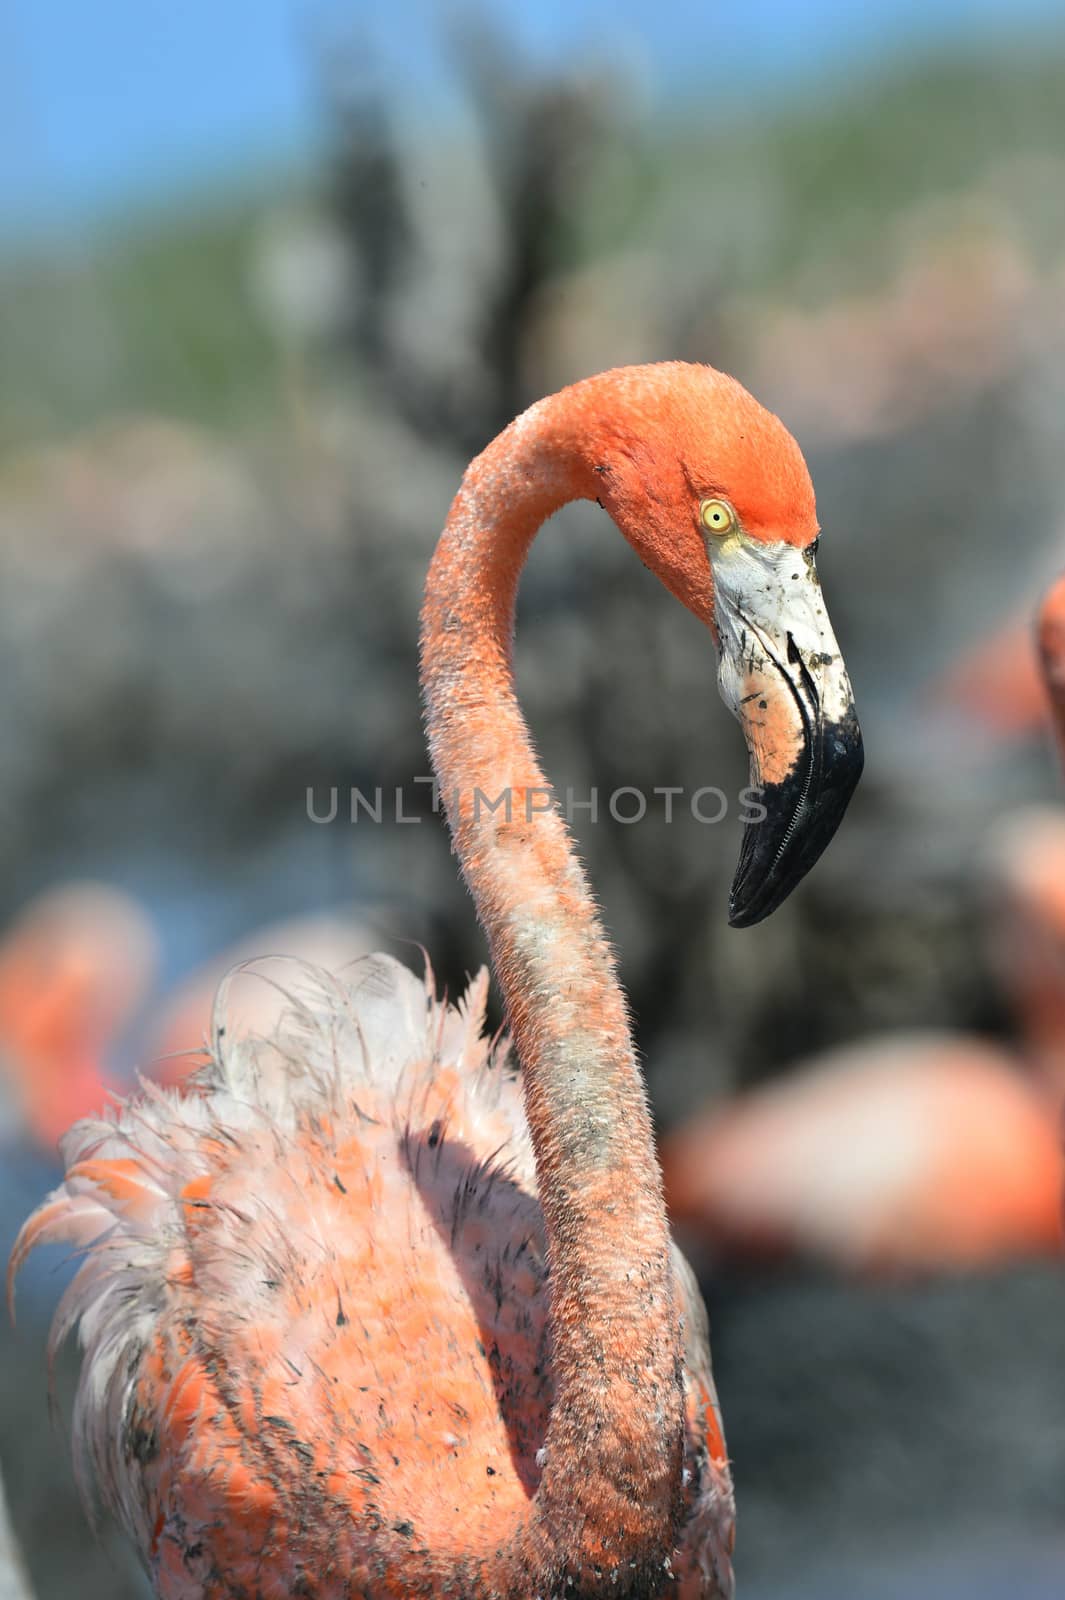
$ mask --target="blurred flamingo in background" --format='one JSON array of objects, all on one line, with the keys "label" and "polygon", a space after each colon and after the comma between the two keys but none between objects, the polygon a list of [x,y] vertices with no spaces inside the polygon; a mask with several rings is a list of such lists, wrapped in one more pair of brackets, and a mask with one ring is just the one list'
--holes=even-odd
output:
[{"label": "blurred flamingo in background", "polygon": [[[742,1258],[804,1254],[852,1272],[966,1269],[1015,1256],[1062,1252],[1062,1165],[1059,1124],[1065,1085],[1065,815],[1047,809],[1018,812],[997,828],[988,853],[988,885],[996,960],[1014,1005],[1025,1048],[1023,1057],[974,1037],[946,1034],[867,1040],[794,1068],[786,1079],[766,1085],[684,1124],[663,1141],[662,1158],[670,1214],[707,1247]],[[1059,749],[1065,758],[1065,581],[1064,577],[1051,587],[1040,609],[1035,635],[1029,622],[1024,646],[1038,674],[1040,717],[1051,711]],[[1022,694],[1017,714],[1026,718],[1032,707]],[[993,705],[992,720],[1008,726]]]},{"label": "blurred flamingo in background", "polygon": [[1054,1105],[1065,1096],[1065,814],[1049,807],[1025,807],[1006,818],[994,829],[985,854],[991,954],[1018,1021],[1027,1069],[1037,1078]]},{"label": "blurred flamingo in background", "polygon": [[1053,722],[1059,754],[1065,762],[1065,576],[1061,576],[1050,588],[1043,599],[1038,618],[1037,635],[1040,662]]},{"label": "blurred flamingo in background", "polygon": [[1029,608],[1020,608],[968,650],[964,650],[937,685],[935,698],[947,706],[960,710],[993,736],[1005,740],[1031,736],[1053,719],[1061,750],[1065,724],[1062,711],[1065,680],[1065,578],[1050,586],[1040,609],[1037,627],[1033,630]]},{"label": "blurred flamingo in background", "polygon": [[[173,1086],[184,1081],[209,1059],[215,1021],[216,1000],[226,978],[227,1022],[245,1034],[268,1035],[277,1025],[289,1002],[284,987],[284,974],[279,971],[272,982],[264,958],[275,952],[334,975],[375,949],[374,938],[355,918],[337,913],[322,913],[287,919],[256,930],[204,965],[168,996],[150,1036],[146,1052],[153,1080]],[[247,983],[234,984],[238,968],[253,966]]]},{"label": "blurred flamingo in background", "polygon": [[387,956],[371,956],[338,978],[294,968],[288,1010],[271,1036],[235,1039],[219,1016],[211,1062],[184,1095],[155,1087],[67,1137],[67,1179],[23,1229],[10,1270],[41,1242],[72,1241],[86,1257],[55,1323],[54,1341],[78,1324],[85,1358],[74,1420],[76,1457],[135,1539],[161,1597],[443,1595],[524,1600],[533,1595],[723,1597],[731,1595],[732,1495],[698,1290],[669,1234],[645,1093],[612,956],[562,818],[551,805],[516,698],[510,649],[519,572],[539,524],[571,498],[598,499],[642,558],[717,640],[721,692],[742,723],[768,814],[746,833],[729,909],[737,926],[768,916],[815,861],[837,828],[861,769],[861,737],[814,568],[816,509],[806,466],[792,437],[737,384],[710,369],[673,363],[606,373],[533,406],[468,469],[431,566],[423,615],[422,666],[431,752],[463,870],[488,934],[522,1074],[482,1032],[486,975],[453,1007]]},{"label": "blurred flamingo in background", "polygon": [[0,1093],[7,1100],[14,1129],[52,1157],[58,1140],[74,1120],[100,1112],[116,1086],[107,1067],[118,1040],[150,988],[157,964],[157,942],[150,920],[130,896],[98,883],[64,884],[37,897],[21,912],[0,943]]},{"label": "blurred flamingo in background", "polygon": [[[996,831],[989,852],[989,878],[998,914],[992,922],[995,958],[1014,1001],[1023,1031],[1029,1060],[1056,1101],[1065,1096],[1065,813],[1052,807],[1031,807],[1007,817]],[[1064,576],[1050,587],[1040,609],[1033,649],[1038,651],[1045,707],[1051,719],[1059,754],[1065,762],[1065,580]]]},{"label": "blurred flamingo in background", "polygon": [[941,705],[960,712],[999,742],[1028,738],[1045,724],[1048,712],[1047,688],[1033,632],[1030,610],[1025,609],[1008,618],[971,648],[964,650],[935,685],[933,698]]},{"label": "blurred flamingo in background", "polygon": [[787,1077],[756,1089],[681,1126],[663,1142],[663,1164],[671,1213],[701,1244],[748,1261],[803,1255],[849,1272],[904,1272],[972,1268],[1010,1257],[1061,1251],[1061,1154],[1056,1122],[1023,1076],[1015,1057],[975,1038],[932,1034],[867,1041],[797,1066]]}]

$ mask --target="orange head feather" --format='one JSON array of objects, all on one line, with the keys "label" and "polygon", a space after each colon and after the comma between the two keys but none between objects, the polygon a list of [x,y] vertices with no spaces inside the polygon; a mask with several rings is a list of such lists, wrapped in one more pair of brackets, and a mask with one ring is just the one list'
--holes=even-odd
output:
[{"label": "orange head feather", "polygon": [[700,508],[709,497],[722,497],[735,510],[738,525],[750,540],[806,548],[819,532],[813,484],[800,448],[779,418],[759,404],[736,380],[709,367],[664,362],[650,367],[622,369],[608,377],[618,404],[604,408],[601,378],[573,386],[569,420],[582,428],[581,456],[594,484],[594,497],[608,511],[641,559],[684,605],[708,625],[714,627],[713,584]]}]

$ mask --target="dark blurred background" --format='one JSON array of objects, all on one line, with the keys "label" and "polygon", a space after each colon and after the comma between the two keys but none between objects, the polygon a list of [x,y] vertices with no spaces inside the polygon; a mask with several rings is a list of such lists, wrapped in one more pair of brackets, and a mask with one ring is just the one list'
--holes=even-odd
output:
[{"label": "dark blurred background", "polygon": [[[729,369],[781,414],[807,450],[825,531],[820,570],[865,725],[867,774],[840,836],[803,889],[766,925],[739,935],[724,923],[740,828],[650,814],[638,825],[576,823],[630,991],[661,1129],[830,1047],[916,1028],[982,1036],[1023,1057],[1022,1025],[991,949],[985,866],[989,829],[1031,801],[1060,804],[1059,779],[1025,667],[1025,618],[1065,556],[1065,44],[1058,6],[1013,1],[720,6],[578,3],[372,6],[265,0],[144,5],[141,0],[7,0],[0,22],[0,914],[12,951],[42,892],[89,878],[104,906],[78,959],[103,964],[115,924],[142,964],[78,1054],[81,1075],[121,1083],[160,1046],[156,1016],[229,949],[254,950],[263,925],[325,915],[340,941],[423,940],[452,990],[482,958],[481,940],[425,794],[414,641],[422,575],[465,463],[519,408],[576,377],[622,363],[683,356]],[[1065,1290],[1056,1258],[874,1280],[795,1259],[773,1269],[700,1256],[738,1489],[740,1593],[763,1600],[876,1596],[1049,1596],[1065,1591]],[[578,507],[539,540],[520,598],[519,685],[549,773],[559,789],[716,785],[733,796],[745,781],[742,743],[716,699],[710,643],[640,568],[594,508]],[[30,1273],[16,1332],[0,1331],[0,1460],[39,1599],[123,1600],[143,1592],[117,1537],[89,1533],[46,1402],[42,1332],[62,1274]],[[36,1115],[32,964],[6,981],[0,951],[0,1055],[8,1056],[0,1183],[0,1254],[55,1175],[63,1083]],[[344,820],[350,786],[404,792],[418,828]],[[324,810],[336,785],[342,814],[328,827],[308,817],[308,789]],[[989,711],[999,659],[1017,698]]]}]

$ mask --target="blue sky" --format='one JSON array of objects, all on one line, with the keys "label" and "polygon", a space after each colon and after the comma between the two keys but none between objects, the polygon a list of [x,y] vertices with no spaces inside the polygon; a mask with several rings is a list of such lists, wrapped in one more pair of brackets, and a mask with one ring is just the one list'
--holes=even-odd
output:
[{"label": "blue sky", "polygon": [[[0,226],[81,221],[265,160],[297,154],[314,142],[316,130],[312,45],[343,17],[405,100],[429,115],[443,94],[438,20],[449,8],[439,0],[394,0],[390,5],[334,0],[5,0],[0,7]],[[533,59],[640,60],[650,94],[664,101],[679,92],[713,97],[724,84],[731,93],[771,94],[801,86],[813,75],[854,71],[886,51],[968,43],[989,34],[1008,38],[1062,18],[1058,0],[740,0],[483,0],[482,6]]]}]

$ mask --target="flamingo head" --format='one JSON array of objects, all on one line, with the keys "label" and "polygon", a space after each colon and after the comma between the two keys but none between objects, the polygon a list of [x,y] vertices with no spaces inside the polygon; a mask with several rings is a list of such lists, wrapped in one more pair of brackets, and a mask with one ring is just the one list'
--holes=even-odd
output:
[{"label": "flamingo head", "polygon": [[863,767],[863,747],[849,680],[826,610],[815,563],[819,531],[812,483],[800,448],[782,423],[734,380],[707,367],[670,363],[615,373],[618,401],[589,442],[587,459],[595,494],[647,566],[708,627],[717,645],[720,694],[741,724],[749,750],[752,786],[761,791],[762,821],[748,822],[730,900],[730,923],[742,927],[761,921],[781,903],[821,855],[842,819]]}]

